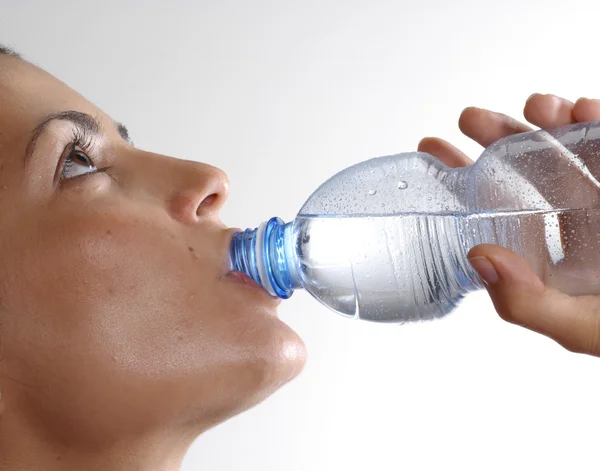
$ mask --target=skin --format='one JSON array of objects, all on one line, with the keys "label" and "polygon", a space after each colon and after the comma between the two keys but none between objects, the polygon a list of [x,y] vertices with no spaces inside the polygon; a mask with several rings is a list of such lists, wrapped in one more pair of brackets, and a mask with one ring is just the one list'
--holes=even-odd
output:
[{"label": "skin", "polygon": [[[218,211],[227,198],[227,177],[214,167],[141,151],[122,139],[108,115],[49,74],[19,59],[0,55],[0,266],[0,470],[177,470],[191,443],[204,431],[262,401],[301,371],[305,361],[304,344],[276,315],[277,302],[251,284],[237,280],[227,272],[227,251],[232,232],[218,220]],[[544,286],[520,256],[495,246],[482,246],[472,249],[469,259],[487,282],[487,288],[501,317],[551,337],[570,350],[600,355],[600,296],[570,297]],[[81,178],[56,182],[74,126],[66,121],[55,122],[40,139],[27,166],[23,162],[31,132],[47,114],[68,109],[90,114],[99,120],[102,130],[88,155],[98,167],[111,169]],[[526,101],[524,116],[534,126],[549,128],[573,122],[600,120],[600,102],[582,99],[575,103],[550,95],[535,95]],[[499,113],[468,107],[459,118],[461,131],[485,147],[503,136],[529,130],[529,126]],[[438,138],[424,138],[418,149],[432,154],[451,166],[470,165],[472,160],[449,143]]]},{"label": "skin", "polygon": [[[230,275],[228,265],[228,248],[233,231],[220,223],[218,214],[227,197],[228,179],[221,170],[201,163],[181,160],[136,149],[120,136],[111,118],[60,81],[35,66],[13,57],[0,55],[0,267],[0,470],[178,470],[189,445],[205,430],[257,404],[300,373],[306,359],[303,341],[276,316],[277,302],[257,286]],[[100,122],[101,131],[87,155],[97,167],[110,169],[59,183],[55,179],[67,154],[74,124],[55,120],[39,140],[26,166],[23,159],[32,131],[47,114],[68,110],[88,113]],[[87,166],[73,163],[73,168],[87,170]]]},{"label": "skin", "polygon": [[[600,356],[600,296],[569,296],[553,288],[544,285],[525,260],[513,252],[494,245],[482,245],[471,249],[469,259],[484,281],[495,307],[501,318],[552,338],[569,351]],[[600,120],[600,100],[581,98],[575,102],[553,95],[533,94],[526,102],[524,109],[524,118],[534,126],[549,129],[573,123]],[[505,136],[532,130],[529,126],[503,114],[471,107],[463,111],[459,120],[459,127],[463,133],[484,147]],[[419,143],[418,150],[432,154],[451,167],[467,166],[473,163],[465,154],[448,142],[438,138],[425,138]]]}]

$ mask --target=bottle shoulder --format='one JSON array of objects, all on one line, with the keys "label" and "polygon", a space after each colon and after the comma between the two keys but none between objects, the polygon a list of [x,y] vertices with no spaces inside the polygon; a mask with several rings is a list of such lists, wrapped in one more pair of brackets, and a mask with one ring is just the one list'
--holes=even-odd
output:
[{"label": "bottle shoulder", "polygon": [[359,163],[340,172],[321,185],[308,199],[298,214],[307,217],[362,217],[414,212],[438,212],[448,210],[452,203],[448,196],[455,190],[456,174],[468,171],[464,169],[451,169],[431,155],[420,152],[411,152],[375,158]]}]

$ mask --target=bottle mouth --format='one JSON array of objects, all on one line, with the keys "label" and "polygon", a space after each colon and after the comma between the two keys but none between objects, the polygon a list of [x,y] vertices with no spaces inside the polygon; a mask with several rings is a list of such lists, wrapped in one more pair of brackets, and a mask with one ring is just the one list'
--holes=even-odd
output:
[{"label": "bottle mouth", "polygon": [[264,222],[255,230],[248,229],[234,234],[231,242],[230,257],[232,270],[244,273],[262,287],[272,296],[287,300],[293,293],[292,284],[283,247],[284,241],[284,222],[279,218],[272,218],[268,222]]},{"label": "bottle mouth", "polygon": [[230,251],[230,257],[231,271],[240,272],[250,277],[257,283],[262,286],[256,267],[255,256],[255,248],[256,230],[246,229],[245,231],[237,232],[232,236]]}]

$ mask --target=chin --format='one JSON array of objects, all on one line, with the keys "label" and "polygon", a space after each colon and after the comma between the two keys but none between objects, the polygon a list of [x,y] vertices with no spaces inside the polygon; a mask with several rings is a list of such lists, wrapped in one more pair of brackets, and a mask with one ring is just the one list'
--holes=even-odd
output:
[{"label": "chin", "polygon": [[256,389],[276,389],[295,378],[303,369],[306,359],[306,348],[304,343],[295,331],[277,317],[277,308],[281,300],[272,298],[262,290],[254,290],[251,286],[248,292],[244,292],[244,298],[239,298],[229,305],[232,321],[238,326],[235,341],[247,362],[246,371],[251,372],[256,383]]},{"label": "chin", "polygon": [[277,317],[273,317],[267,330],[258,335],[260,340],[255,344],[261,353],[255,358],[255,362],[249,369],[254,372],[255,387],[256,391],[266,391],[270,394],[299,375],[305,366],[306,360],[306,348],[304,343],[295,331]]},{"label": "chin", "polygon": [[[252,351],[251,355],[246,355],[244,360],[235,366],[230,365],[227,372],[220,371],[218,385],[212,384],[210,394],[213,400],[202,401],[201,410],[196,410],[197,414],[191,413],[188,417],[195,416],[200,419],[196,424],[202,424],[200,428],[206,430],[215,426],[260,404],[301,373],[306,361],[306,350],[305,345],[298,335],[288,326],[277,318],[272,319],[278,324],[276,328],[273,324],[267,337],[263,329],[260,338],[266,343],[258,342],[245,346],[245,352]],[[213,405],[206,410],[207,402]]]},{"label": "chin", "polygon": [[[306,363],[306,348],[304,343],[295,331],[277,317],[275,307],[257,303],[230,303],[233,298],[229,296],[227,306],[222,306],[219,334],[206,334],[215,341],[209,354],[212,358],[198,373],[190,390],[192,410],[190,416],[209,418],[208,423],[213,426],[262,402],[300,374]],[[194,364],[199,367],[207,357],[207,351],[195,359]]]},{"label": "chin", "polygon": [[306,362],[306,348],[304,343],[295,331],[286,324],[277,318],[273,318],[273,325],[268,336],[261,336],[262,342],[256,345],[261,353],[250,362],[246,371],[249,372],[247,393],[246,398],[248,402],[247,406],[251,407],[261,402],[298,376],[302,371]]}]

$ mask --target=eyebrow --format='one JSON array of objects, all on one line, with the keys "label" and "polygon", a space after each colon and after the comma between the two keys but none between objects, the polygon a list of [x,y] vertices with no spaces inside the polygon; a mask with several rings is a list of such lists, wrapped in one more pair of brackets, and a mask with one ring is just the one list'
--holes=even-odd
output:
[{"label": "eyebrow", "polygon": [[[41,121],[32,131],[30,140],[26,150],[25,161],[27,165],[35,149],[37,142],[47,129],[50,124],[54,121],[67,121],[72,123],[79,127],[86,133],[94,135],[100,134],[101,126],[98,120],[90,115],[79,111],[70,110],[52,113],[46,116]],[[114,122],[115,126],[121,138],[131,144],[131,140],[127,128],[122,123]]]}]

